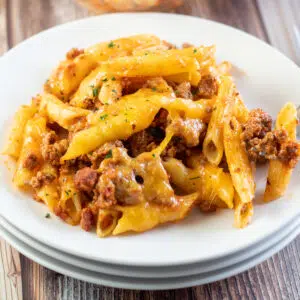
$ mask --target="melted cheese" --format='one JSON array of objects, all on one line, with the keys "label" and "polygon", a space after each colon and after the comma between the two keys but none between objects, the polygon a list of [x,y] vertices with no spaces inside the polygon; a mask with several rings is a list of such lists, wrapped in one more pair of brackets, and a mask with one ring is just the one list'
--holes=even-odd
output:
[{"label": "melted cheese", "polygon": [[172,98],[169,94],[159,93],[155,93],[147,89],[143,89],[134,94],[124,97],[114,104],[109,106],[98,112],[89,116],[88,122],[94,126],[76,133],[72,140],[67,153],[63,156],[62,161],[75,158],[83,154],[86,154],[107,142],[122,139],[126,139],[133,134],[149,127],[160,108],[164,108],[170,111],[176,110],[184,113],[188,117],[203,119],[205,120],[209,118],[212,101],[201,101],[194,102],[190,100]]},{"label": "melted cheese", "polygon": [[112,234],[117,235],[127,232],[131,231],[138,232],[143,232],[151,229],[160,224],[168,222],[172,222],[180,220],[184,218],[192,207],[197,197],[197,194],[194,194],[182,197],[178,197],[178,206],[174,207],[164,207],[159,205],[147,203],[142,203],[136,206],[118,207],[118,210],[122,211],[122,216],[119,220]]}]

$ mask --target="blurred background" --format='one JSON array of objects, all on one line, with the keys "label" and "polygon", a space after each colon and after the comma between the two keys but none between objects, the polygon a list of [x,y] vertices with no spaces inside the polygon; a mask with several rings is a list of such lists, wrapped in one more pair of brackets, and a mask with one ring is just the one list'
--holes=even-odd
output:
[{"label": "blurred background", "polygon": [[89,9],[97,13],[103,13],[121,11],[121,12],[132,11],[166,11],[171,10],[182,5],[184,0],[76,0],[80,3],[85,6]]}]

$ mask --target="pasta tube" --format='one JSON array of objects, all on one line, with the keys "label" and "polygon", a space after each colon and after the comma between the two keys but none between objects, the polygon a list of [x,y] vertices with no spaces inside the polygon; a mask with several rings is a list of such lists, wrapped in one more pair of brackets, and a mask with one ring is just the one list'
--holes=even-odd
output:
[{"label": "pasta tube", "polygon": [[[288,186],[291,176],[293,168],[287,163],[282,162],[278,160],[271,160],[269,167],[266,187],[264,195],[264,201],[267,202],[271,201],[280,197],[284,194]],[[287,103],[281,110],[278,115],[276,122],[275,129],[279,130],[282,129],[287,131],[288,136],[290,140],[295,141],[296,139],[297,114],[297,112],[295,105],[291,103]]]},{"label": "pasta tube", "polygon": [[251,165],[248,156],[240,138],[242,131],[241,125],[238,122],[235,117],[233,117],[229,122],[224,124],[224,145],[227,162],[232,179],[233,185],[239,196],[242,203],[248,203],[252,201],[254,197],[255,189],[255,184]]},{"label": "pasta tube", "polygon": [[197,193],[186,196],[178,197],[178,205],[174,207],[175,206],[164,206],[151,203],[142,203],[138,205],[134,206],[121,206],[117,209],[123,213],[112,233],[114,235],[118,235],[123,233],[132,231],[137,232],[143,232],[151,229],[159,225],[164,223],[178,221],[184,218],[190,210],[198,197]]},{"label": "pasta tube", "polygon": [[50,122],[56,122],[62,127],[69,130],[73,128],[72,127],[80,118],[85,117],[90,113],[90,111],[68,105],[64,103],[58,99],[53,95],[46,93],[42,96],[42,100],[40,105],[40,109],[41,113],[45,113],[48,118],[49,118]]},{"label": "pasta tube", "polygon": [[198,200],[201,202],[206,201],[213,205],[217,205],[219,207],[233,208],[233,199],[234,191],[230,175],[225,173],[222,169],[202,160],[202,163],[197,163],[194,158],[189,162],[196,168],[190,169],[184,166],[179,160],[174,159],[170,159],[164,163],[164,166],[171,179],[172,183],[186,193],[191,193],[198,192]]},{"label": "pasta tube", "polygon": [[46,133],[46,119],[42,117],[38,117],[28,121],[25,128],[23,145],[20,154],[17,164],[17,168],[13,180],[14,184],[18,187],[22,187],[29,186],[31,178],[36,174],[37,168],[42,161],[42,156],[40,147],[44,133]]},{"label": "pasta tube", "polygon": [[223,135],[223,130],[224,124],[228,123],[232,110],[234,102],[233,95],[233,85],[232,80],[228,77],[223,77],[219,90],[219,94],[218,94],[214,109],[209,123],[207,133],[204,140],[203,147],[203,152],[205,156],[209,162],[215,165],[219,165],[222,159],[224,150]]},{"label": "pasta tube", "polygon": [[19,157],[23,142],[24,133],[24,129],[28,120],[32,118],[33,116],[37,111],[37,107],[33,105],[30,106],[24,105],[20,107],[20,108],[15,115],[14,120],[14,122],[10,133],[8,143],[4,151],[4,154],[9,155],[16,159]]}]

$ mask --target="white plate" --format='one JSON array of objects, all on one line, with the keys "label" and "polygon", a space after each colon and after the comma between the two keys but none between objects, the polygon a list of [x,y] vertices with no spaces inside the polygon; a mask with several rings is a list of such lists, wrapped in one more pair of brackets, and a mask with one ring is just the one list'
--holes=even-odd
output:
[{"label": "white plate", "polygon": [[[70,23],[56,27],[31,38],[10,51],[0,60],[0,94],[7,104],[0,112],[0,124],[2,136],[7,136],[7,125],[19,105],[28,102],[33,95],[41,90],[42,85],[58,61],[62,59],[66,51],[72,47],[84,47],[97,42],[138,33],[153,33],[174,43],[190,42],[196,44],[217,44],[217,58],[230,61],[242,71],[236,79],[238,87],[244,97],[246,103],[250,108],[260,107],[275,115],[286,101],[297,101],[300,97],[300,72],[297,66],[273,48],[253,37],[235,29],[209,21],[191,17],[167,14],[115,14],[95,17]],[[87,233],[76,227],[70,227],[57,218],[45,219],[46,207],[32,200],[26,195],[11,187],[11,174],[3,164],[1,165],[0,194],[3,203],[0,209],[0,214],[20,230],[53,248],[83,257],[108,263],[147,266],[177,265],[216,259],[247,248],[276,232],[300,213],[299,189],[299,166],[295,171],[287,195],[279,200],[266,205],[256,205],[254,217],[250,226],[243,230],[238,230],[233,227],[233,211],[223,211],[209,216],[205,216],[195,211],[184,221],[178,224],[164,226],[143,234],[100,239],[93,233]],[[261,173],[258,177],[258,192],[265,185],[265,178]]]},{"label": "white plate", "polygon": [[0,217],[0,224],[4,229],[24,243],[36,250],[48,256],[71,265],[91,271],[98,272],[111,275],[115,275],[129,277],[158,278],[166,278],[187,276],[205,273],[218,270],[241,262],[263,253],[267,249],[276,246],[282,239],[296,230],[300,222],[299,218],[295,219],[281,230],[268,239],[264,240],[260,244],[256,244],[246,250],[247,251],[238,252],[234,255],[226,256],[216,260],[178,266],[167,266],[163,268],[159,267],[135,267],[122,265],[106,264],[85,259],[62,252],[48,246],[33,239]]},{"label": "white plate", "polygon": [[119,288],[146,290],[160,290],[184,288],[208,283],[224,279],[242,272],[252,267],[268,258],[279,251],[293,240],[300,232],[300,227],[299,227],[283,238],[276,246],[272,246],[262,253],[231,266],[214,271],[201,274],[196,274],[192,276],[187,276],[172,278],[158,278],[125,277],[109,275],[98,272],[94,272],[73,266],[64,262],[59,261],[44,254],[30,247],[12,235],[1,226],[0,227],[0,235],[4,238],[14,247],[20,252],[26,256],[34,260],[40,264],[52,270],[77,279],[97,284]]}]

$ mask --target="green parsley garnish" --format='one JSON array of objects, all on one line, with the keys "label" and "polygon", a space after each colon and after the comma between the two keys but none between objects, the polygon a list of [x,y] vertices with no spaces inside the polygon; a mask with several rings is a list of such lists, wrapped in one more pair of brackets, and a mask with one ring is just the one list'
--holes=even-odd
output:
[{"label": "green parsley garnish", "polygon": [[152,156],[154,158],[157,156],[153,153]]},{"label": "green parsley garnish", "polygon": [[114,81],[117,79],[114,77],[112,77],[111,80]]},{"label": "green parsley garnish", "polygon": [[70,190],[69,191],[65,190],[66,195],[69,196]]},{"label": "green parsley garnish", "polygon": [[108,45],[108,48],[113,48],[115,45],[112,40]]},{"label": "green parsley garnish", "polygon": [[157,91],[157,89],[158,88],[154,87],[153,86],[152,91]]},{"label": "green parsley garnish", "polygon": [[114,89],[111,91],[116,94],[118,92]]},{"label": "green parsley garnish", "polygon": [[99,87],[95,87],[94,89],[93,87],[93,97],[97,97],[99,93]]},{"label": "green parsley garnish", "polygon": [[195,49],[194,48],[193,53],[197,53],[197,49]]},{"label": "green parsley garnish", "polygon": [[105,159],[112,158],[113,154],[112,156],[112,150],[109,150],[107,154],[105,155]]},{"label": "green parsley garnish", "polygon": [[108,114],[103,114],[105,115],[100,116],[100,120],[105,120],[108,116]]},{"label": "green parsley garnish", "polygon": [[196,177],[189,178],[189,180],[194,180],[202,178],[200,176],[196,176]]},{"label": "green parsley garnish", "polygon": [[47,213],[45,216],[45,218],[50,218],[50,213]]},{"label": "green parsley garnish", "polygon": [[104,82],[107,82],[108,80],[109,79],[105,78],[101,80]]}]

